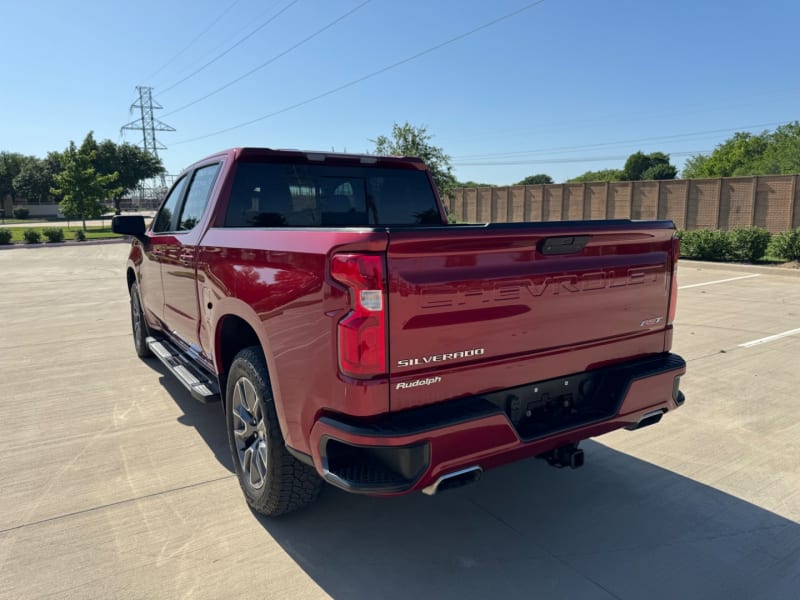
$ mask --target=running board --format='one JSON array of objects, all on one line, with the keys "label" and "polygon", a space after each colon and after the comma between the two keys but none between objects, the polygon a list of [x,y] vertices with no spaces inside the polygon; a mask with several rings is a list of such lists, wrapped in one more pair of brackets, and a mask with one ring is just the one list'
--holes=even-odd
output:
[{"label": "running board", "polygon": [[203,403],[217,402],[221,399],[217,383],[195,365],[176,347],[166,340],[161,340],[151,337],[146,337],[146,344],[153,353],[175,376],[191,394],[193,398]]}]

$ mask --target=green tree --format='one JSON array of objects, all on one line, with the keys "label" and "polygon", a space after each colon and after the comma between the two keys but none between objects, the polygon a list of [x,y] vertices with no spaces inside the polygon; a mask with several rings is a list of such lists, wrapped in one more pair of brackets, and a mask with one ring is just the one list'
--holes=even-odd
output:
[{"label": "green tree", "polygon": [[54,184],[53,173],[47,160],[43,160],[35,157],[28,157],[24,162],[20,171],[13,180],[13,185],[16,195],[29,201],[34,200],[41,202],[47,201],[50,195],[50,190]]},{"label": "green tree", "polygon": [[629,156],[623,169],[623,179],[629,181],[634,181],[650,179],[674,179],[677,175],[677,169],[670,164],[668,155],[661,152],[654,152],[647,155],[640,151]]},{"label": "green tree", "polygon": [[470,180],[464,182],[458,181],[456,182],[455,187],[467,188],[486,187],[497,187],[493,184],[477,182]]},{"label": "green tree", "polygon": [[79,149],[84,153],[95,152],[95,158],[93,164],[98,174],[107,175],[118,172],[118,178],[109,185],[107,197],[113,199],[115,208],[119,210],[119,202],[124,194],[136,188],[141,181],[163,174],[165,170],[160,159],[138,147],[129,143],[117,144],[107,139],[99,143],[95,141],[93,134],[90,130]]},{"label": "green tree", "polygon": [[446,196],[457,183],[450,162],[450,156],[445,153],[443,149],[431,143],[432,136],[427,133],[427,128],[423,126],[416,127],[406,122],[401,125],[394,123],[390,137],[381,135],[375,140],[371,140],[375,145],[373,152],[378,155],[387,156],[408,156],[419,157],[425,162],[441,196]]},{"label": "green tree", "polygon": [[668,163],[659,163],[661,164],[656,164],[649,167],[642,173],[641,178],[643,180],[662,180],[675,179],[678,173],[678,171],[676,167]]},{"label": "green tree", "polygon": [[83,152],[78,149],[73,141],[61,156],[63,170],[54,176],[55,187],[51,190],[53,194],[61,196],[61,212],[70,219],[81,219],[86,231],[86,218],[96,218],[102,215],[104,208],[102,204],[102,199],[119,192],[110,186],[118,177],[117,173],[103,175],[98,174],[93,164],[97,154],[94,150]]},{"label": "green tree", "polygon": [[30,158],[20,153],[4,152],[0,152],[0,206],[7,195],[11,197],[12,201],[16,198],[16,191],[13,182],[15,178],[19,175],[26,162]]},{"label": "green tree", "polygon": [[717,146],[710,156],[699,155],[688,160],[683,172],[683,178],[698,178],[739,176],[759,174],[761,160],[769,143],[768,135],[766,132],[756,135],[745,132],[738,132],[723,143]]},{"label": "green tree", "polygon": [[800,173],[800,122],[795,122],[780,126],[772,133],[768,135],[768,143],[758,164],[757,174],[791,174]]},{"label": "green tree", "polygon": [[681,173],[682,178],[687,179],[707,177],[708,167],[706,163],[709,159],[709,155],[698,154],[688,158]]},{"label": "green tree", "polygon": [[568,182],[604,182],[623,181],[623,172],[619,169],[604,169],[606,170],[594,171],[588,171],[574,178],[568,180]]},{"label": "green tree", "polygon": [[773,131],[764,131],[759,134],[744,132],[737,132],[730,138],[717,146],[710,155],[698,154],[688,159],[682,173],[683,178],[708,178],[776,174],[791,174],[800,172],[800,122],[796,121],[778,127]]},{"label": "green tree", "polygon": [[525,185],[546,184],[550,184],[554,183],[553,178],[546,174],[534,174],[526,177],[514,185]]}]

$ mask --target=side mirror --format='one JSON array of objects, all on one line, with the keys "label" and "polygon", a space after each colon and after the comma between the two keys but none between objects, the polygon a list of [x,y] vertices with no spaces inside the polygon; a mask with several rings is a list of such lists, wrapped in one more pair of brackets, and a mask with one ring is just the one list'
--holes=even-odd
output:
[{"label": "side mirror", "polygon": [[123,216],[117,215],[112,218],[111,226],[112,232],[125,235],[132,236],[136,238],[143,243],[146,243],[145,231],[146,229],[144,217],[137,215],[127,215]]}]

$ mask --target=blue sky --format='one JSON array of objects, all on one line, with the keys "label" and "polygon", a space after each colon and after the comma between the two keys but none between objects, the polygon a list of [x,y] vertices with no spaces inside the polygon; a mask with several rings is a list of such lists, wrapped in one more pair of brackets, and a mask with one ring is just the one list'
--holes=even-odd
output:
[{"label": "blue sky", "polygon": [[[128,111],[138,85],[153,85],[155,98],[164,106],[156,115],[177,130],[158,137],[169,148],[160,153],[170,173],[210,153],[234,145],[364,152],[372,148],[371,139],[390,131],[394,121],[427,126],[436,143],[451,155],[458,179],[504,184],[544,171],[559,182],[586,171],[622,166],[625,156],[637,150],[669,152],[679,167],[689,152],[710,150],[737,130],[757,131],[800,118],[800,85],[797,31],[800,7],[796,0],[647,2],[643,1],[547,0],[499,23],[324,98],[224,134],[194,139],[284,109],[388,66],[530,4],[530,0],[370,0],[222,0],[110,2],[95,0],[76,1],[3,2],[0,13],[7,60],[0,89],[0,149],[42,156],[94,131],[97,139],[140,141],[132,131],[120,136],[120,127],[134,118]],[[187,108],[177,110],[283,52],[354,8],[351,14],[316,37],[226,89]],[[279,13],[273,21],[209,66],[167,90]]]}]

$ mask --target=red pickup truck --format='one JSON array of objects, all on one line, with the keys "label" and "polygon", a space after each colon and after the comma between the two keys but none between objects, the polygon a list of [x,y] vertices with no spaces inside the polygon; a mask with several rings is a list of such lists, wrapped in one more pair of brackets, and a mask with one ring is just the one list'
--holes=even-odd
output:
[{"label": "red pickup truck", "polygon": [[579,441],[620,428],[636,429],[655,423],[685,402],[678,385],[686,363],[670,351],[677,290],[678,243],[672,222],[622,220],[450,225],[425,164],[418,159],[244,148],[221,152],[191,166],[178,178],[148,228],[141,216],[115,216],[113,230],[133,237],[127,268],[134,342],[139,357],[157,356],[199,401],[221,400],[236,474],[249,505],[266,515],[278,515],[311,503],[325,481],[350,492],[389,496],[420,490],[429,494],[476,480],[485,469],[527,457],[543,457],[556,466],[579,467],[584,461]]}]

